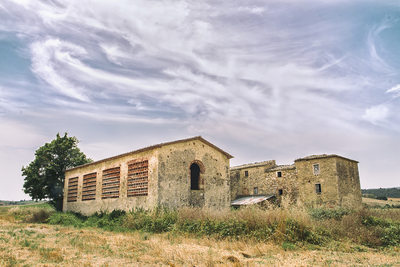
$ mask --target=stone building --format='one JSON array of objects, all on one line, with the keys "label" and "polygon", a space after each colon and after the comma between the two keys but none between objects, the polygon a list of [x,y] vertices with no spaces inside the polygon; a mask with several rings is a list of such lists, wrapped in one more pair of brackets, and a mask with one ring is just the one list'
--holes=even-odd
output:
[{"label": "stone building", "polygon": [[200,137],[159,144],[80,166],[67,170],[65,176],[63,210],[78,212],[88,215],[98,211],[110,211],[116,209],[129,210],[137,208],[150,209],[160,206],[175,208],[187,206],[223,209],[265,201],[273,199],[279,203],[284,200],[288,203],[312,206],[321,205],[332,206],[357,207],[361,205],[361,193],[357,162],[337,155],[318,155],[298,159],[291,165],[277,165],[275,160],[243,165],[230,168],[229,161],[233,156]]},{"label": "stone building", "polygon": [[230,207],[230,200],[229,161],[232,156],[201,137],[195,137],[187,139],[155,145],[73,168],[66,171],[65,176],[63,210],[91,214],[97,211],[110,211],[116,209],[130,210],[136,208],[150,209],[159,206],[164,206],[170,208],[176,208],[184,206],[189,206],[223,209]]},{"label": "stone building", "polygon": [[283,199],[289,204],[296,204],[310,206],[315,206],[322,205],[330,207],[342,207],[357,208],[361,206],[361,193],[359,176],[358,171],[358,162],[353,160],[336,155],[327,155],[314,155],[298,159],[291,165],[277,165],[274,160],[238,166],[230,168],[231,184],[231,199],[237,199],[241,197],[266,195],[264,196],[275,196],[280,203]]}]

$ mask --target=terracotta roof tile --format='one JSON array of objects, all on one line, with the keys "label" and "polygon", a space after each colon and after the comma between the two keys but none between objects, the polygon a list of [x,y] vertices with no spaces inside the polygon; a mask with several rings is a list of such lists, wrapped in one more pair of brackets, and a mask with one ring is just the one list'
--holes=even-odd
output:
[{"label": "terracotta roof tile", "polygon": [[200,136],[184,139],[168,142],[158,144],[146,147],[136,150],[121,154],[111,157],[103,159],[71,168],[67,169],[67,171],[73,170],[79,168],[88,166],[115,159],[132,154],[142,152],[149,150],[151,150],[165,146],[183,142],[187,142],[197,140],[199,140],[208,145],[219,151],[230,159],[231,158],[233,158],[233,156],[206,140]]}]

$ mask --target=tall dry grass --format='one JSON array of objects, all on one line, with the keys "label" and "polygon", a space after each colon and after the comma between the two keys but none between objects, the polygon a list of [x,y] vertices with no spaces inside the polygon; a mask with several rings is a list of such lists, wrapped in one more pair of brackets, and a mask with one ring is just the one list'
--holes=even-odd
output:
[{"label": "tall dry grass", "polygon": [[10,209],[9,208],[8,213],[11,215],[16,219],[24,222],[33,223],[46,223],[49,218],[51,214],[55,212],[54,210],[50,208],[30,207],[14,207]]},{"label": "tall dry grass", "polygon": [[390,246],[400,246],[400,209],[364,209],[355,211],[340,209],[308,209],[297,207],[284,209],[276,207],[262,208],[255,206],[250,206],[235,210],[213,210],[194,208],[184,208],[173,210],[158,208],[151,211],[135,210],[127,213],[123,211],[114,211],[110,213],[99,213],[89,217],[70,213],[58,213],[48,209],[32,208],[12,208],[7,213],[21,222],[47,222],[51,224],[71,225],[79,228],[88,227],[94,227],[112,231],[124,232],[137,230],[150,233],[170,233],[174,235],[186,235],[200,237],[204,236],[219,239],[254,241],[270,241],[280,244],[286,243],[287,249],[292,249],[292,244],[302,244],[325,245],[333,241],[344,241],[371,247]]}]

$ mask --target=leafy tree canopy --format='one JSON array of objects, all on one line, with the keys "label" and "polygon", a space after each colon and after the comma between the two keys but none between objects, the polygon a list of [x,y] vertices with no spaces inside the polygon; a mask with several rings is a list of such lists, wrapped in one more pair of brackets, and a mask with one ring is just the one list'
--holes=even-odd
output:
[{"label": "leafy tree canopy", "polygon": [[87,163],[92,162],[85,154],[81,152],[77,145],[79,141],[76,137],[69,137],[66,132],[62,138],[58,133],[55,139],[50,142],[45,144],[35,151],[35,159],[27,166],[22,168],[22,174],[24,177],[24,192],[31,196],[35,200],[50,199],[50,202],[54,205],[57,210],[62,210],[63,194],[63,189],[66,169]]}]

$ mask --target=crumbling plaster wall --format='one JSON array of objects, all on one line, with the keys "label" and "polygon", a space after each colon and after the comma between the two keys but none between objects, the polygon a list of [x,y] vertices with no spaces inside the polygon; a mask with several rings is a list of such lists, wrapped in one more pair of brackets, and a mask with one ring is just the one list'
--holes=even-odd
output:
[{"label": "crumbling plaster wall", "polygon": [[362,196],[360,186],[360,182],[357,162],[347,160],[340,158],[336,158],[336,162],[338,178],[339,194],[339,201],[340,205],[344,207],[355,208],[360,208],[362,204]]},{"label": "crumbling plaster wall", "polygon": [[[230,207],[230,199],[229,160],[227,156],[199,140],[191,140],[193,141],[171,144],[160,148],[158,156],[159,168],[158,193],[159,205],[171,208],[176,208],[184,206],[188,206],[188,202],[192,206],[219,209],[225,209]],[[200,175],[204,185],[203,189],[199,190],[191,190],[190,185],[190,165],[195,161],[200,162],[204,170]]]},{"label": "crumbling plaster wall", "polygon": [[[296,203],[298,196],[298,185],[296,177],[296,171],[295,167],[287,167],[283,168],[276,166],[275,161],[270,161],[270,163],[262,166],[248,166],[241,168],[237,168],[231,169],[230,175],[231,179],[231,196],[233,200],[240,196],[250,195],[254,195],[254,188],[257,188],[257,195],[276,195],[279,202],[286,197],[290,203]],[[282,176],[278,178],[277,171],[281,172]],[[283,194],[279,196],[279,190],[282,190]],[[245,175],[247,170],[248,176]]]},{"label": "crumbling plaster wall", "polygon": [[[325,205],[334,207],[340,205],[339,196],[338,179],[336,165],[336,160],[333,156],[328,158],[321,158],[306,160],[298,160],[294,162],[297,170],[297,177],[299,184],[299,197],[301,202],[307,206],[312,206]],[[314,175],[313,168],[313,164],[319,164],[319,173]],[[316,193],[316,184],[321,184],[321,193]]]},{"label": "crumbling plaster wall", "polygon": [[[271,161],[271,166],[263,166],[255,164],[236,167],[232,168],[230,172],[231,184],[231,198],[235,199],[240,196],[247,195],[254,195],[254,188],[257,187],[258,191],[258,195],[276,195],[278,203],[290,205],[297,203],[298,205],[313,206],[323,205],[329,207],[336,207],[340,206],[344,207],[357,208],[361,207],[361,193],[357,162],[352,160],[347,159],[334,155],[326,157],[325,156],[306,159],[302,159],[296,160],[294,165],[286,165],[276,166],[275,161]],[[319,172],[314,173],[313,165],[319,164]],[[317,192],[316,187],[317,183],[321,185],[321,192]],[[278,177],[278,172],[281,172],[281,177]],[[282,189],[282,196],[278,193]],[[244,175],[247,171],[248,175]]]},{"label": "crumbling plaster wall", "polygon": [[[141,208],[148,209],[157,206],[158,186],[157,187],[158,159],[157,150],[149,150],[142,152],[131,154],[125,156],[99,162],[76,168],[71,170],[67,170],[65,175],[64,192],[63,211],[69,211],[78,212],[87,215],[93,214],[97,211],[111,211],[115,209],[119,209],[128,211],[134,208]],[[148,174],[148,196],[139,196],[127,197],[127,188],[128,162],[136,159],[146,159],[149,161]],[[102,171],[113,167],[120,167],[120,192],[119,198],[106,199],[102,199]],[[93,172],[97,172],[96,185],[96,196],[95,200],[82,201],[82,195],[83,175],[88,174]],[[68,183],[70,177],[78,177],[78,194],[76,202],[67,202]]]},{"label": "crumbling plaster wall", "polygon": [[[270,192],[277,196],[278,203],[282,203],[283,200],[287,204],[293,204],[297,203],[299,195],[299,185],[297,179],[297,173],[294,166],[290,167],[281,168],[279,167],[268,170],[266,173],[262,188],[263,192]],[[277,172],[281,172],[281,177],[278,177]],[[282,190],[282,195],[279,194],[279,190]]]},{"label": "crumbling plaster wall", "polygon": [[[258,165],[238,167],[232,168],[230,171],[230,177],[231,183],[230,188],[231,198],[235,199],[239,196],[253,195],[254,186],[259,188],[259,194],[273,194],[271,189],[263,186],[265,178],[265,170],[276,166],[276,161],[272,160],[261,165]],[[260,192],[261,187],[262,191],[263,193]]]}]

